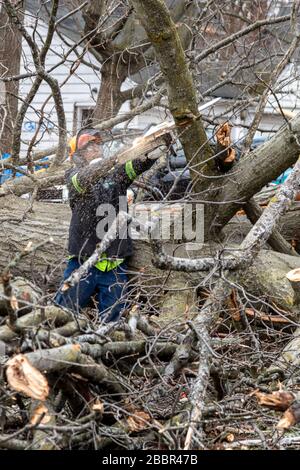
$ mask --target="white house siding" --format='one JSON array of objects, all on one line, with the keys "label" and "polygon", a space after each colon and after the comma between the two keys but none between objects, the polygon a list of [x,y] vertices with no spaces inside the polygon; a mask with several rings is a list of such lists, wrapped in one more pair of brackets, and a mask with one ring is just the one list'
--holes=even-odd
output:
[{"label": "white house siding", "polygon": [[[85,60],[94,65],[96,69],[81,63],[76,69],[75,73],[70,76],[65,84],[61,87],[61,91],[67,123],[68,134],[70,138],[80,123],[80,109],[94,107],[100,84],[99,64],[91,54],[85,54]],[[43,81],[26,114],[22,129],[22,137],[21,156],[26,156],[28,145],[35,134],[41,111],[45,102],[52,93],[47,83]],[[38,134],[36,149],[41,150],[46,149],[56,144],[58,139],[57,117],[54,102],[51,97],[44,109],[44,127]],[[158,123],[165,119],[166,114],[164,109],[156,109],[133,119],[127,127],[131,128],[146,129],[152,123]],[[46,58],[46,71],[61,61],[60,55],[67,53],[69,47],[63,43],[58,35],[54,34],[52,44]],[[76,54],[72,52],[63,64],[58,66],[51,74],[62,85],[68,76],[77,59]],[[23,40],[23,47],[21,69],[21,73],[35,72],[29,45]],[[20,97],[25,100],[34,80],[34,77],[25,79],[20,82]],[[41,46],[39,35],[45,38],[47,31],[47,26],[41,21],[38,27],[38,35],[36,35],[36,43]],[[128,89],[134,85],[128,80],[123,85],[122,89]],[[128,102],[121,107],[120,113],[128,111]],[[32,25],[26,24],[28,31],[32,34]],[[75,109],[79,110],[78,115],[73,114]],[[67,39],[68,44],[73,44],[71,39]],[[125,124],[120,124],[118,128],[123,128]],[[77,51],[81,51],[79,46]]]},{"label": "white house siding", "polygon": [[[61,88],[67,124],[67,129],[70,136],[72,135],[74,123],[73,121],[74,109],[76,105],[84,104],[87,106],[93,106],[94,102],[92,90],[94,88],[99,89],[99,73],[86,65],[80,64],[75,72]],[[48,84],[43,81],[30,107],[27,112],[23,123],[22,134],[22,154],[25,155],[28,144],[34,136],[36,127],[39,120],[41,108],[51,93]],[[40,150],[50,147],[57,142],[58,131],[57,130],[57,118],[53,99],[51,97],[49,101],[46,105],[44,112],[45,115],[43,131],[38,133],[39,142],[36,148]],[[58,54],[62,54],[67,52],[69,48],[63,44],[61,40],[55,33],[51,47],[47,55],[46,62],[46,71],[61,60]],[[70,70],[77,58],[75,53],[71,53],[64,64],[56,68],[51,74],[61,85],[69,75]],[[21,73],[34,72],[35,69],[32,60],[30,49],[24,40],[23,47]],[[24,100],[29,92],[35,77],[22,80],[20,84],[20,96]],[[40,23],[38,29],[39,36],[45,37],[47,30],[46,24]],[[92,64],[98,65],[95,59],[90,55],[86,55],[85,59]],[[42,44],[37,35],[36,38],[38,45]],[[32,28],[27,25],[28,30],[32,35]]]}]

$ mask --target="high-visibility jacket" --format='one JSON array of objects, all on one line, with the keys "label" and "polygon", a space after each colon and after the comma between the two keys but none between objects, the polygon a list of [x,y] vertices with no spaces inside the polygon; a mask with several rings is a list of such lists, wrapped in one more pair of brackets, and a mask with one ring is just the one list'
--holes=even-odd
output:
[{"label": "high-visibility jacket", "polygon": [[[119,207],[119,196],[123,196],[123,200],[127,202],[126,191],[136,177],[151,168],[155,161],[147,158],[146,160],[142,160],[136,159],[121,165],[104,177],[100,178],[96,183],[87,188],[81,187],[77,178],[78,169],[74,167],[68,170],[65,175],[67,185],[69,192],[69,201],[72,212],[72,216],[69,231],[69,240],[68,249],[70,256],[74,256],[83,260],[90,256],[95,250],[96,246],[101,240],[97,231],[98,225],[106,216],[97,216],[97,209],[102,205],[110,204],[115,210],[116,216],[120,209]],[[132,255],[132,241],[129,235],[123,239],[118,235],[105,252],[110,261],[117,260],[122,260]]]}]

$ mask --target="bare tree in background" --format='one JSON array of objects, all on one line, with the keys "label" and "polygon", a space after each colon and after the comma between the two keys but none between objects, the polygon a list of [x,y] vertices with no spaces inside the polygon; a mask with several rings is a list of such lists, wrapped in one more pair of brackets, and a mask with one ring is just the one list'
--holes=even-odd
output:
[{"label": "bare tree in background", "polygon": [[[88,3],[82,10],[83,28],[81,35],[86,38],[87,49],[92,52],[101,65],[101,82],[93,117],[96,123],[115,116],[122,105],[129,100],[140,99],[148,93],[156,89],[160,81],[157,67],[155,67],[152,45],[147,39],[144,31],[138,23],[133,9],[129,1],[121,2],[113,0],[100,0]],[[192,4],[187,5],[183,0],[168,0],[167,2],[175,21],[188,19],[192,12]],[[122,89],[127,78],[139,80],[130,90]],[[65,3],[71,8],[80,5],[79,0],[69,0]],[[187,43],[189,30],[182,30],[182,36]]]},{"label": "bare tree in background", "polygon": [[[20,73],[21,43],[22,37],[20,33],[12,23],[4,7],[1,2],[0,7],[0,78],[16,76]],[[10,152],[12,145],[12,132],[17,113],[18,105],[18,99],[19,81],[11,81],[5,83],[5,103],[0,112],[1,131],[0,138],[0,153]],[[20,2],[15,1],[14,4],[18,4]]]}]

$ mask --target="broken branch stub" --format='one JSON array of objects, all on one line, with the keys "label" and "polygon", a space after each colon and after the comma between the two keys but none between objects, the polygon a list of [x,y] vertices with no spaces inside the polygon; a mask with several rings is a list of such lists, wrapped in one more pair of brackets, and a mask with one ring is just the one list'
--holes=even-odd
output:
[{"label": "broken branch stub", "polygon": [[45,404],[42,403],[37,405],[34,409],[34,410],[30,419],[30,425],[35,426],[39,424],[48,424],[51,420],[51,416],[48,409],[45,405]]},{"label": "broken branch stub", "polygon": [[49,394],[49,388],[47,380],[44,375],[35,368],[24,355],[19,354],[11,358],[7,363],[7,367],[6,372],[7,380],[11,388],[26,395],[27,396],[38,400],[45,401]]},{"label": "broken branch stub", "polygon": [[288,409],[292,405],[296,398],[294,394],[290,392],[284,391],[275,391],[271,393],[264,393],[256,390],[253,394],[257,399],[259,404],[266,407],[280,411],[284,411]]},{"label": "broken branch stub", "polygon": [[224,124],[220,126],[216,133],[216,136],[217,142],[222,149],[223,146],[224,150],[223,157],[225,163],[230,163],[234,161],[236,156],[235,150],[229,146],[232,144],[231,139],[231,126],[226,121]]}]

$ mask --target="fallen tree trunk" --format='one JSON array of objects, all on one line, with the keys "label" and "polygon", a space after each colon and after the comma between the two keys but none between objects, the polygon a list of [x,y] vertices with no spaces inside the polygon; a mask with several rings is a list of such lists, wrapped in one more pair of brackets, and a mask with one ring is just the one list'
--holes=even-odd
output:
[{"label": "fallen tree trunk", "polygon": [[[35,202],[32,208],[28,213],[29,201],[13,196],[8,196],[0,199],[0,223],[1,227],[0,240],[0,272],[4,269],[15,254],[24,249],[30,241],[35,245],[51,236],[53,241],[20,261],[14,270],[14,274],[20,274],[34,281],[41,287],[47,285],[57,287],[61,278],[67,253],[68,234],[71,212],[67,204],[59,204]],[[280,222],[281,233],[289,241],[293,240],[297,241],[299,237],[300,217],[300,203],[294,203],[289,212],[283,216]],[[131,266],[142,272],[143,268],[147,268],[147,272],[150,276],[161,273],[161,270],[153,268],[148,272],[150,262],[152,254],[148,243],[144,242],[134,241],[136,255],[132,259]],[[250,230],[252,226],[245,216],[241,216],[232,220],[224,231],[226,239],[231,243],[239,243]]]},{"label": "fallen tree trunk", "polygon": [[65,258],[68,236],[68,230],[71,213],[68,206],[61,204],[34,203],[32,211],[27,212],[30,205],[29,201],[15,196],[10,196],[0,199],[0,223],[1,227],[0,244],[0,266],[2,271],[15,254],[21,251],[27,246],[30,241],[35,245],[48,238],[51,233],[53,242],[23,259],[16,267],[16,272],[23,273],[27,278],[31,278],[41,287],[48,282],[54,285],[61,276],[63,268],[62,263]]},{"label": "fallen tree trunk", "polygon": [[[283,316],[291,314],[296,320],[299,316],[299,300],[290,282],[286,277],[286,273],[290,270],[300,266],[299,258],[292,256],[270,251],[262,251],[258,256],[256,261],[246,270],[233,277],[236,283],[247,295],[251,294],[251,301],[255,303],[258,310],[265,311],[264,303],[267,303],[267,308],[272,308]],[[243,297],[243,292],[240,293]]]},{"label": "fallen tree trunk", "polygon": [[[51,234],[53,241],[20,260],[13,270],[13,274],[20,274],[35,282],[40,288],[45,289],[49,287],[57,288],[61,280],[67,254],[66,249],[67,245],[70,210],[68,205],[34,202],[32,211],[26,212],[28,201],[14,196],[10,196],[0,199],[0,219],[2,230],[0,234],[0,267],[1,271],[5,268],[12,257],[18,252],[25,248],[30,240],[35,246]],[[195,285],[199,284],[199,273],[170,272],[156,268],[151,264],[152,252],[149,242],[134,240],[134,255],[130,261],[129,266],[133,273],[133,279],[142,297],[147,298],[147,309],[151,308],[153,314],[163,309],[164,324],[174,321],[183,321],[187,318],[191,318],[195,312]],[[264,299],[292,313],[295,305],[294,294],[291,285],[285,277],[286,272],[299,266],[297,257],[276,254],[270,251],[270,253],[262,252],[253,266],[239,277],[239,284],[253,295]],[[299,204],[295,204],[290,212],[282,219],[288,223],[280,223],[285,231],[291,235],[292,230],[296,231],[297,223],[297,218],[296,214],[300,216]],[[243,231],[244,224],[251,228],[244,217],[240,226],[238,220],[232,222],[228,227],[232,227],[231,233],[235,234],[239,230]],[[163,248],[170,254],[174,253],[179,256],[188,256],[185,252],[178,252],[177,245],[170,243]],[[200,280],[204,278],[205,273],[201,273]],[[230,236],[227,230],[226,236]]]}]

